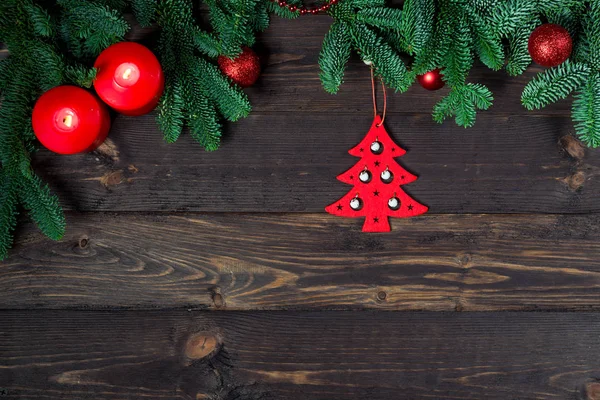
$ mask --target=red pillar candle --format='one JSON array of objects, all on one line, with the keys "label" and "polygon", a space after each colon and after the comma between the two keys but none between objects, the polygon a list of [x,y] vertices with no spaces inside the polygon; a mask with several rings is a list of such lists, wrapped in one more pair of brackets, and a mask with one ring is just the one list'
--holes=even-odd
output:
[{"label": "red pillar candle", "polygon": [[43,146],[54,152],[62,154],[72,154],[94,150],[105,140],[110,128],[110,117],[107,109],[96,96],[81,88],[73,86],[59,86],[48,91],[39,98],[34,107],[32,117],[32,122],[34,133]]},{"label": "red pillar candle", "polygon": [[121,42],[109,47],[102,52],[97,59],[95,65],[98,71],[94,86],[98,94],[105,103],[122,114],[133,116],[139,116],[150,112],[156,107],[164,89],[164,75],[159,62],[153,53],[147,48],[137,43],[131,42]]}]

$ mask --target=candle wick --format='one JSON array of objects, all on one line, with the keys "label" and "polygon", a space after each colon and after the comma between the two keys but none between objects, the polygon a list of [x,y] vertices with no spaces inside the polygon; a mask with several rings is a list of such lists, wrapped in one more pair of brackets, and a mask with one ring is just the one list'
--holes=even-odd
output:
[{"label": "candle wick", "polygon": [[63,118],[63,123],[65,126],[70,128],[72,125],[72,116],[70,115],[68,115]]},{"label": "candle wick", "polygon": [[123,78],[127,80],[131,78],[130,77],[132,73],[132,69],[131,68],[127,68],[123,75]]}]

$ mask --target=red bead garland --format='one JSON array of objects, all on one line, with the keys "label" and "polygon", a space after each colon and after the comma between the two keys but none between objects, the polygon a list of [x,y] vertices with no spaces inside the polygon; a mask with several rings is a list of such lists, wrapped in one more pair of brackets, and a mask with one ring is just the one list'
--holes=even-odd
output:
[{"label": "red bead garland", "polygon": [[299,12],[300,15],[310,14],[314,15],[318,13],[327,11],[332,5],[336,4],[339,0],[329,0],[328,3],[318,7],[310,8],[303,6],[298,7],[293,5],[288,5],[285,0],[270,0],[273,2],[277,3],[279,7],[283,7],[287,8],[290,12]]}]

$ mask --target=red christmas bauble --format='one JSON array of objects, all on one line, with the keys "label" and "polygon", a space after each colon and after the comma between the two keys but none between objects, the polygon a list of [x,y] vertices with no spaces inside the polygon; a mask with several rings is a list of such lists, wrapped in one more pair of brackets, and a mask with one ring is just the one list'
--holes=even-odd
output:
[{"label": "red christmas bauble", "polygon": [[164,90],[164,76],[162,68],[156,56],[145,46],[132,42],[122,42],[113,45],[104,50],[97,59],[94,66],[99,70],[94,85],[96,91],[103,101],[118,112],[126,115],[137,116],[149,113],[156,107]]},{"label": "red christmas bauble", "polygon": [[418,75],[417,78],[422,87],[428,90],[437,90],[443,87],[445,83],[442,78],[442,75],[440,69],[435,69],[433,70],[421,75]]},{"label": "red christmas bauble", "polygon": [[34,107],[32,117],[32,122],[34,133],[43,146],[54,152],[61,154],[73,154],[96,149],[105,140],[110,128],[110,116],[105,106],[96,96],[81,88],[73,86],[59,86],[48,91],[39,98]]},{"label": "red christmas bauble", "polygon": [[247,47],[243,47],[241,54],[234,59],[231,59],[225,56],[219,56],[217,61],[219,65],[220,70],[234,82],[242,87],[248,87],[252,85],[256,82],[260,75],[261,70],[259,57],[253,50]]},{"label": "red christmas bauble", "polygon": [[546,67],[553,67],[559,65],[569,58],[572,50],[572,39],[568,31],[560,25],[547,23],[538,27],[531,33],[528,44],[528,50],[531,57],[536,63]]}]

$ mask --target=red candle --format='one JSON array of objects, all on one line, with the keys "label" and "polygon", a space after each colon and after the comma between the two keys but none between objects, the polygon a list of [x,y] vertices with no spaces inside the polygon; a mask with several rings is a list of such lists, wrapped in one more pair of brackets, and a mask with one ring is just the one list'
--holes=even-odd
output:
[{"label": "red candle", "polygon": [[96,61],[95,66],[98,70],[94,86],[98,94],[105,103],[122,114],[133,116],[139,116],[150,112],[156,107],[164,89],[164,75],[159,62],[153,53],[147,48],[137,43],[131,42],[121,42],[109,47],[100,54]]},{"label": "red candle", "polygon": [[32,117],[32,123],[34,132],[39,141],[49,150],[62,154],[72,154],[94,150],[105,140],[110,128],[110,117],[107,109],[96,96],[81,88],[73,86],[59,86],[48,91],[39,98],[34,107]]}]

